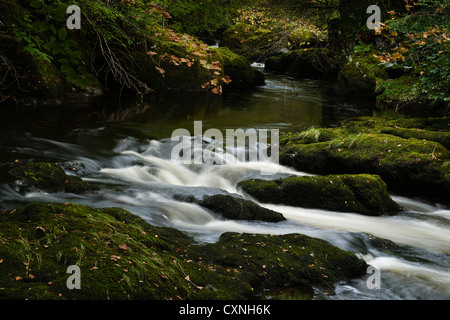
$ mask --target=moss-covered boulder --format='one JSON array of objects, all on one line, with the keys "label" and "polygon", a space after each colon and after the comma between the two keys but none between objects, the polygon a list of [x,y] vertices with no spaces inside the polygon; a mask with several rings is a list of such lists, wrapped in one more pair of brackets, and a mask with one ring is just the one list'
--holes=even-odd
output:
[{"label": "moss-covered boulder", "polygon": [[397,213],[402,210],[391,198],[387,192],[386,186],[379,176],[366,174],[358,175],[341,175],[288,177],[288,178],[273,180],[262,180],[258,179],[241,181],[238,186],[261,202],[283,204],[308,208],[316,208],[334,211],[351,212],[374,216]]},{"label": "moss-covered boulder", "polygon": [[[2,86],[0,89],[0,98],[4,96],[6,101],[10,103],[30,104],[55,103],[63,101],[72,91],[71,85],[67,80],[65,76],[55,65],[48,61],[33,58],[30,53],[25,51],[22,43],[9,39],[2,39],[2,46],[0,53],[9,58],[8,65],[5,60],[3,77],[4,83],[10,84],[10,86]],[[11,91],[11,86],[21,90]],[[27,77],[21,76],[18,74],[25,75]]]},{"label": "moss-covered boulder", "polygon": [[[0,297],[4,299],[87,299],[91,300],[122,299],[187,299],[192,298],[205,299],[209,298],[234,299],[248,298],[252,293],[251,288],[239,279],[239,275],[225,270],[219,266],[202,263],[201,256],[189,248],[194,241],[183,233],[173,229],[153,227],[141,219],[122,209],[114,208],[99,210],[84,206],[71,204],[51,204],[33,203],[24,208],[0,213]],[[65,273],[71,264],[80,267],[80,279],[81,289],[69,289],[66,284],[70,274]]]},{"label": "moss-covered boulder", "polygon": [[[450,185],[450,153],[447,148],[436,140],[446,143],[449,132],[435,130],[439,127],[448,130],[449,119],[402,119],[398,120],[386,118],[359,118],[343,121],[338,128],[315,128],[299,133],[287,133],[280,140],[280,163],[294,167],[298,170],[319,174],[368,173],[380,175],[390,191],[409,196],[418,196],[438,201],[445,204],[449,203]],[[433,130],[421,129],[425,127]]]},{"label": "moss-covered boulder", "polygon": [[266,54],[266,53],[277,39],[278,35],[274,32],[268,29],[244,23],[237,23],[237,24],[227,29],[223,32],[220,44],[221,47],[227,47],[238,54],[243,56],[252,61],[262,60]]},{"label": "moss-covered boulder", "polygon": [[222,87],[228,89],[244,88],[245,89],[264,84],[264,75],[259,71],[253,68],[248,60],[226,48],[209,48],[205,43],[198,43],[191,40],[191,45],[198,49],[194,50],[185,44],[172,41],[161,42],[153,49],[157,51],[144,52],[138,51],[133,52],[132,56],[136,63],[136,67],[134,71],[135,76],[140,79],[150,88],[157,90],[204,91],[222,92]]},{"label": "moss-covered boulder", "polygon": [[265,84],[265,76],[258,70],[252,67],[250,63],[246,58],[235,53],[226,47],[222,47],[215,50],[217,59],[223,61],[223,70],[225,74],[231,78],[231,82],[225,88],[232,89],[247,88],[251,87],[260,86]]},{"label": "moss-covered boulder", "polygon": [[92,183],[87,182],[78,177],[66,174],[62,168],[52,163],[44,162],[30,162],[18,161],[13,163],[7,163],[0,166],[0,174],[7,179],[5,181],[17,181],[22,188],[34,188],[49,192],[65,192],[79,194],[89,191],[98,190],[98,186]]},{"label": "moss-covered boulder", "polygon": [[[86,300],[127,299],[254,299],[266,288],[274,286],[304,287],[310,289],[319,286],[332,290],[335,282],[364,274],[366,270],[366,264],[351,253],[340,249],[324,241],[301,235],[283,235],[279,236],[224,234],[218,243],[210,244],[198,244],[190,237],[175,229],[152,226],[140,218],[120,208],[97,209],[75,204],[56,204],[32,203],[25,207],[0,213],[0,298],[21,300],[28,299],[81,299]],[[69,289],[66,283],[74,283],[67,268],[74,265],[79,267],[80,289]]]},{"label": "moss-covered boulder", "polygon": [[310,78],[321,78],[334,72],[336,72],[334,67],[330,61],[328,49],[322,48],[312,48],[308,49],[303,49],[295,50],[273,56],[268,58],[265,63],[265,70],[272,71],[294,75],[299,77]]},{"label": "moss-covered boulder", "polygon": [[259,220],[269,222],[277,222],[285,220],[282,214],[262,207],[251,201],[229,195],[214,195],[205,197],[200,201],[200,205],[220,214],[222,216],[227,219],[234,220]]},{"label": "moss-covered boulder", "polygon": [[359,259],[353,254],[339,249],[325,241],[298,234],[292,234],[279,236],[269,235],[224,233],[217,243],[203,246],[204,256],[216,263],[234,270],[242,270],[243,276],[250,285],[258,292],[265,288],[278,287],[295,287],[310,293],[313,287],[333,292],[333,283],[360,276],[366,272],[367,266],[365,262]]},{"label": "moss-covered boulder", "polygon": [[338,91],[341,95],[358,98],[366,98],[373,99],[376,97],[377,81],[380,79],[387,79],[388,75],[385,67],[379,63],[379,61],[375,58],[370,53],[355,55],[351,56],[349,60],[341,68],[338,74],[338,79],[339,89]]}]

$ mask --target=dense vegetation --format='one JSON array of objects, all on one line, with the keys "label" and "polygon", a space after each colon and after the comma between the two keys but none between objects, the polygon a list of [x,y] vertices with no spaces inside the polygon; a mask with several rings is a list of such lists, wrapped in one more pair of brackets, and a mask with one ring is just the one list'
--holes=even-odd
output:
[{"label": "dense vegetation", "polygon": [[[373,98],[378,95],[379,103],[397,108],[412,107],[446,109],[449,101],[448,89],[450,85],[448,20],[449,8],[447,1],[431,0],[412,1],[406,0],[390,1],[389,5],[381,5],[383,21],[380,28],[373,30],[366,29],[368,1],[341,0],[303,1],[283,0],[276,1],[218,0],[197,1],[153,0],[124,0],[120,1],[82,0],[73,2],[82,9],[82,26],[80,30],[66,29],[67,5],[64,1],[21,0],[2,2],[0,37],[3,44],[0,53],[2,64],[0,90],[1,100],[10,100],[27,93],[45,97],[61,97],[70,92],[103,87],[112,91],[118,89],[146,93],[162,88],[222,91],[222,86],[232,81],[223,71],[223,64],[201,39],[221,38],[221,47],[225,46],[248,59],[261,61],[286,51],[297,52],[320,48],[328,51],[315,51],[306,58],[300,58],[322,72],[321,77],[334,78],[340,83],[335,93]],[[189,72],[202,82],[193,87],[179,85],[184,79],[166,82],[164,77],[180,78],[174,67],[189,67]],[[151,63],[151,77],[144,77],[148,70],[141,65]],[[277,70],[284,72],[293,68],[284,66]],[[304,62],[300,67],[306,69]]]},{"label": "dense vegetation", "polygon": [[[392,0],[382,4],[382,25],[373,31],[366,27],[368,0],[79,0],[71,2],[81,7],[81,29],[67,29],[67,3],[63,0],[5,0],[0,3],[0,102],[21,106],[48,102],[56,104],[73,95],[131,94],[138,97],[164,90],[199,91],[221,94],[227,90],[244,90],[264,84],[264,74],[252,68],[250,62],[265,62],[266,70],[307,78],[324,79],[326,89],[337,95],[378,102],[379,106],[407,112],[417,108],[427,115],[436,114],[447,116],[450,99],[449,3],[437,0]],[[122,208],[96,209],[75,204],[32,203],[27,206],[0,212],[0,299],[229,299],[260,298],[267,289],[281,286],[296,288],[312,296],[314,289],[332,293],[335,282],[363,275],[368,266],[355,255],[324,241],[298,234],[280,236],[224,233],[217,243],[202,244],[178,230],[153,226]],[[394,119],[361,117],[342,121],[336,128],[312,128],[298,132],[283,132],[280,138],[280,164],[322,176],[288,177],[272,181],[251,179],[239,182],[238,187],[261,202],[378,216],[402,213],[403,209],[390,197],[389,192],[426,199],[448,205],[450,188],[449,118]],[[20,191],[37,190],[48,193],[85,194],[105,187],[68,174],[60,167],[52,163],[10,159],[0,165],[0,178]],[[203,198],[196,203],[225,219],[285,223],[284,215],[233,195],[216,195]],[[84,275],[83,291],[69,291],[66,285],[68,263],[79,265]],[[385,249],[384,240],[377,240]]]}]

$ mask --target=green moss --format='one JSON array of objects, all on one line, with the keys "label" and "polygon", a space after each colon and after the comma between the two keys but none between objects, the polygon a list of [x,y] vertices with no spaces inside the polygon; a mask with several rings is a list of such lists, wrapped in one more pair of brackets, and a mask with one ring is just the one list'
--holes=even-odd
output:
[{"label": "green moss", "polygon": [[250,63],[246,58],[235,53],[226,47],[222,47],[214,50],[215,54],[214,55],[218,60],[223,61],[223,69],[224,73],[230,77],[232,81],[226,88],[245,88],[252,87],[264,84],[265,78],[263,74],[259,71],[251,67]]},{"label": "green moss", "polygon": [[367,266],[364,261],[360,260],[348,252],[339,249],[324,241],[299,234],[293,234],[280,236],[248,234],[224,233],[216,244],[205,245],[203,250],[208,258],[216,263],[233,269],[245,271],[244,277],[258,292],[263,289],[277,286],[302,288],[306,291],[310,291],[314,286],[329,290],[333,290],[332,283],[349,278],[361,275],[365,272]]},{"label": "green moss", "polygon": [[328,73],[332,73],[334,68],[327,57],[329,56],[329,51],[324,48],[312,48],[310,49],[303,49],[295,50],[268,58],[266,61],[265,66],[266,70],[273,71],[295,75],[300,77],[313,78],[321,78]]},{"label": "green moss", "polygon": [[[224,235],[217,244],[198,245],[189,236],[175,229],[152,226],[140,218],[120,208],[96,209],[81,205],[32,203],[25,207],[0,213],[0,299],[86,299],[90,300],[121,299],[243,299],[254,298],[265,288],[272,286],[326,286],[331,288],[334,282],[347,278],[362,275],[365,271],[365,263],[353,254],[339,249],[323,241],[300,235],[293,235],[272,237],[261,235]],[[81,289],[68,290],[66,282],[70,275],[65,272],[70,264],[79,266],[81,273]]]},{"label": "green moss", "polygon": [[380,79],[387,79],[388,75],[384,67],[374,58],[370,52],[363,54],[357,54],[352,56],[351,60],[343,65],[338,75],[338,79],[339,85],[342,91],[343,95],[354,97],[373,98],[376,96],[376,91],[377,81]]},{"label": "green moss", "polygon": [[273,42],[277,40],[278,35],[274,32],[268,29],[263,28],[243,23],[237,23],[237,24],[229,28],[223,32],[220,44],[221,47],[227,47],[238,54],[243,56],[251,61],[255,61],[265,56],[267,50],[269,50]]},{"label": "green moss", "polygon": [[282,214],[262,207],[249,200],[243,199],[228,195],[215,195],[211,196],[205,197],[199,204],[222,215],[225,218],[235,220],[260,220],[270,222],[277,222],[285,220]]},{"label": "green moss", "polygon": [[290,177],[273,181],[261,180],[249,180],[243,181],[238,184],[244,191],[262,202],[279,203],[308,208],[317,208],[334,211],[349,212],[354,212],[369,215],[379,215],[397,213],[402,209],[390,198],[387,192],[385,183],[381,180],[379,176],[362,175],[339,175]]},{"label": "green moss", "polygon": [[55,164],[43,162],[23,162],[19,161],[14,163],[5,164],[1,166],[0,171],[3,171],[3,174],[9,176],[9,181],[13,178],[20,181],[22,187],[29,188],[35,188],[49,192],[66,192],[78,194],[99,189],[96,185],[85,181],[78,177],[66,175],[63,169]]},{"label": "green moss", "polygon": [[446,144],[448,137],[446,132],[437,132],[425,130],[415,132],[413,128],[400,128],[404,126],[433,128],[433,120],[436,128],[448,128],[448,119],[406,119],[360,118],[343,121],[339,127],[331,129],[316,129],[315,135],[318,139],[311,140],[311,134],[299,133],[288,134],[283,143],[280,155],[280,162],[303,171],[321,174],[342,173],[368,173],[380,175],[383,180],[387,183],[389,190],[403,194],[429,197],[444,203],[448,202],[448,193],[450,189],[450,179],[449,172],[450,152],[436,139]]},{"label": "green moss", "polygon": [[[117,208],[100,210],[78,205],[40,204],[31,204],[25,208],[0,214],[0,258],[2,262],[0,266],[0,296],[4,298],[28,299],[169,299],[203,297],[213,296],[219,298],[243,298],[252,290],[244,285],[238,290],[230,288],[234,281],[226,273],[214,272],[198,261],[199,256],[190,249],[191,239],[177,230],[154,227],[125,211]],[[68,290],[65,282],[69,276],[66,272],[67,266],[77,264],[81,270],[81,290]],[[216,292],[207,286],[210,281],[219,292]]]}]

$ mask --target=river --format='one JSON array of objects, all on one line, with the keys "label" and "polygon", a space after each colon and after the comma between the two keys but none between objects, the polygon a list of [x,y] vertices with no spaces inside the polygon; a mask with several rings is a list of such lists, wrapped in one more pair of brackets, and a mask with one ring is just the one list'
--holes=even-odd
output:
[{"label": "river", "polygon": [[[60,163],[68,174],[76,174],[86,180],[102,183],[102,190],[81,195],[61,193],[51,194],[35,190],[22,194],[17,187],[0,181],[0,209],[10,209],[33,201],[81,203],[95,207],[120,206],[156,225],[174,227],[187,232],[200,242],[214,242],[226,231],[277,234],[300,233],[326,240],[341,248],[355,253],[379,270],[380,289],[369,288],[367,281],[369,275],[337,284],[335,295],[316,294],[314,299],[380,299],[385,300],[450,299],[450,210],[438,204],[392,195],[407,211],[396,216],[382,217],[368,217],[356,214],[332,212],[259,203],[265,207],[283,213],[287,220],[280,223],[237,221],[226,220],[192,202],[206,195],[229,192],[246,197],[235,185],[244,179],[261,177],[261,170],[276,166],[277,174],[268,178],[309,174],[266,162],[253,163],[236,161],[231,165],[181,165],[171,161],[171,151],[176,143],[170,139],[173,129],[184,128],[193,133],[193,121],[202,121],[203,129],[216,128],[224,132],[226,128],[285,129],[325,125],[330,126],[345,118],[373,114],[369,102],[353,103],[321,93],[322,82],[313,80],[298,80],[288,76],[266,73],[266,85],[249,92],[237,92],[219,96],[201,93],[168,92],[150,98],[139,104],[132,99],[118,105],[116,101],[102,98],[77,98],[61,106],[43,106],[37,109],[0,107],[0,160],[32,159]],[[406,248],[388,255],[371,244],[370,235],[390,240]],[[294,290],[291,294],[273,296],[269,292],[265,298],[299,299]]]}]

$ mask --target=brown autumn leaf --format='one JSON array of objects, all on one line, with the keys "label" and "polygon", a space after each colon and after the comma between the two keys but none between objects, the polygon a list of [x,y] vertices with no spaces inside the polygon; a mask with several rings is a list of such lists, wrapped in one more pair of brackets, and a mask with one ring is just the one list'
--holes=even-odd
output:
[{"label": "brown autumn leaf", "polygon": [[226,76],[222,78],[223,82],[226,84],[228,84],[232,81],[230,77],[228,76]]},{"label": "brown autumn leaf", "polygon": [[110,258],[111,261],[114,262],[115,262],[121,259],[121,257],[116,255],[111,255]]},{"label": "brown autumn leaf", "polygon": [[157,55],[157,52],[152,51],[148,51],[147,54],[151,55],[149,56]]},{"label": "brown autumn leaf", "polygon": [[215,94],[220,94],[218,95],[222,94],[222,88],[223,87],[219,86],[211,90],[211,92]]},{"label": "brown autumn leaf", "polygon": [[203,89],[204,89],[210,85],[208,84],[210,83],[206,82],[202,84],[201,87]]}]

